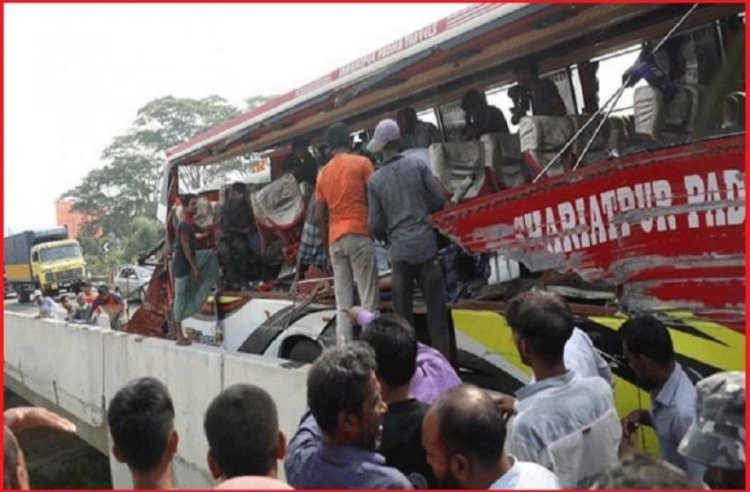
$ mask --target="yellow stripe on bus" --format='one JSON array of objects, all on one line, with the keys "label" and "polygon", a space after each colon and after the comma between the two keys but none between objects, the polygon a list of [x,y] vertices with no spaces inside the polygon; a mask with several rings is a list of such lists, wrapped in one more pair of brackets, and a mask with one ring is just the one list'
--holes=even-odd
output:
[{"label": "yellow stripe on bus", "polygon": [[[699,332],[712,339],[706,338],[673,328],[666,322],[674,345],[675,352],[722,371],[745,369],[745,335],[727,327],[705,320],[697,319],[689,312],[669,312],[669,316],[684,323]],[[590,320],[617,331],[626,319],[614,317],[589,317]]]},{"label": "yellow stripe on bus", "polygon": [[[719,341],[710,340],[671,328],[670,330],[676,352],[695,360],[721,370],[745,370],[745,336],[729,328],[710,322],[696,319],[689,313],[669,313],[674,318]],[[468,310],[453,310],[452,315],[455,328],[491,351],[502,357],[515,367],[527,374],[532,372],[521,360],[512,338],[512,332],[504,316],[496,312]],[[650,394],[626,380],[614,375],[615,395],[615,405],[621,418],[637,408],[650,409]],[[658,453],[658,441],[652,428],[644,427],[639,436],[639,446],[650,453]],[[592,317],[587,319],[617,332],[627,318],[623,317]]]}]

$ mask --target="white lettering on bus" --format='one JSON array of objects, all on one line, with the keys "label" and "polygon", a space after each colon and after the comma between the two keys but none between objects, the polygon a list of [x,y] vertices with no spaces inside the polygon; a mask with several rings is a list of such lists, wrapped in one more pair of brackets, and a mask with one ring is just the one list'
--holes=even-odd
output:
[{"label": "white lettering on bus", "polygon": [[[687,228],[733,226],[744,224],[745,216],[743,175],[738,170],[728,170],[720,174],[711,172],[702,177],[698,175],[684,176],[685,198],[673,196],[672,187],[668,180],[657,180],[637,184],[632,187],[624,186],[611,190],[546,207],[542,210],[535,210],[515,217],[513,221],[517,239],[534,238],[546,238],[546,250],[552,253],[567,253],[628,237],[632,234],[632,228],[639,225],[643,233],[675,231],[678,227],[678,216],[671,212],[673,207],[680,205],[676,200],[683,200],[689,205],[693,205],[685,215]],[[662,209],[662,214],[645,213],[628,221],[628,216],[623,213],[636,210]],[[708,202],[717,204],[697,210],[695,206]]]}]

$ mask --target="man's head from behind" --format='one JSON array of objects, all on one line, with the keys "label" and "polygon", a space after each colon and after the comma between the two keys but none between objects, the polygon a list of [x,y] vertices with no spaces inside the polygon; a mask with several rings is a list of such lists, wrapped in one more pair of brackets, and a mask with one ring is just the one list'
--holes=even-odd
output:
[{"label": "man's head from behind", "polygon": [[671,368],[674,361],[674,350],[670,335],[666,327],[662,322],[650,315],[642,315],[628,319],[621,327],[619,332],[623,345],[623,352],[628,361],[630,367],[639,379],[645,389],[652,390],[659,386],[659,375]]},{"label": "man's head from behind", "polygon": [[534,82],[538,80],[538,66],[535,61],[528,59],[523,59],[515,64],[513,70],[514,76],[518,84],[528,89]]},{"label": "man's head from behind", "polygon": [[463,95],[461,102],[461,109],[468,115],[473,114],[487,105],[486,96],[477,89],[470,89]]},{"label": "man's head from behind", "polygon": [[558,364],[562,362],[565,345],[572,334],[574,326],[573,317],[567,304],[563,299],[552,293],[544,291],[529,291],[514,297],[509,304],[506,314],[507,319],[512,329],[515,342],[522,360],[526,364],[532,366],[537,363],[548,365]]},{"label": "man's head from behind", "polygon": [[337,150],[342,151],[340,150],[350,151],[352,144],[351,131],[349,127],[343,123],[335,123],[326,130],[325,139],[329,146],[332,152]]},{"label": "man's head from behind", "polygon": [[464,384],[448,391],[439,398],[429,410],[423,422],[423,445],[427,454],[427,459],[436,477],[441,483],[441,488],[487,488],[491,483],[478,483],[478,476],[486,475],[486,471],[496,469],[502,457],[506,433],[505,421],[492,398],[484,391],[472,385]]},{"label": "man's head from behind", "polygon": [[293,140],[291,144],[291,149],[293,154],[298,157],[303,157],[310,152],[308,149],[309,144],[308,140],[302,137],[298,137]]},{"label": "man's head from behind", "polygon": [[414,133],[416,126],[418,121],[417,114],[414,108],[410,107],[405,107],[398,111],[396,116],[396,120],[399,128],[402,134],[410,134]]},{"label": "man's head from behind", "polygon": [[322,431],[335,443],[354,445],[373,450],[377,448],[382,434],[382,422],[387,406],[382,399],[376,375],[377,367],[373,351],[366,343],[354,342],[326,350],[315,362],[309,372],[307,382],[307,400],[311,411]]},{"label": "man's head from behind", "polygon": [[704,479],[712,489],[745,489],[745,382],[746,376],[744,372],[734,371],[717,373],[697,383],[696,415],[692,424],[679,446],[678,451],[689,460],[708,466]]},{"label": "man's head from behind", "polygon": [[377,364],[377,376],[382,385],[392,388],[397,388],[409,384],[416,370],[416,360],[418,347],[415,331],[405,319],[395,314],[384,314],[374,319],[363,331],[361,339],[373,348]]},{"label": "man's head from behind", "polygon": [[276,477],[277,460],[284,458],[286,443],[283,433],[279,429],[277,411],[274,401],[268,393],[259,387],[248,384],[237,384],[226,389],[216,396],[207,409],[204,421],[204,428],[209,445],[208,460],[210,470],[215,478],[227,479],[242,476],[267,476]]},{"label": "man's head from behind", "polygon": [[135,472],[148,472],[168,464],[177,450],[178,438],[174,426],[174,410],[171,398],[165,385],[155,378],[145,377],[130,382],[117,392],[110,402],[107,411],[107,419],[114,443],[113,454],[118,461],[125,463]]},{"label": "man's head from behind", "polygon": [[6,426],[4,426],[4,489],[19,489],[26,490],[30,488],[27,468],[24,455],[12,431]]}]

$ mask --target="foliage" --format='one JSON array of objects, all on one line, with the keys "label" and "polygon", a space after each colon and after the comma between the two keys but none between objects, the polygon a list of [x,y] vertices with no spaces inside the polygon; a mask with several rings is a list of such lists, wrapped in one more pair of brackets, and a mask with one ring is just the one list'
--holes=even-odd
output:
[{"label": "foliage", "polygon": [[[155,246],[163,235],[160,224],[155,218],[162,174],[166,163],[165,150],[188,140],[206,130],[239,115],[240,111],[221,97],[213,95],[201,99],[179,98],[168,96],[152,100],[139,109],[132,125],[124,135],[116,136],[102,154],[105,165],[88,173],[79,185],[64,193],[61,198],[73,201],[73,210],[81,212],[88,219],[79,236],[90,270],[101,275],[114,263],[131,262],[140,254]],[[180,190],[197,190],[228,175],[240,177],[256,166],[257,161],[254,156],[239,156],[219,165],[203,167],[191,166],[180,171]],[[269,99],[263,96],[254,96],[245,101],[248,107],[261,105]]]}]

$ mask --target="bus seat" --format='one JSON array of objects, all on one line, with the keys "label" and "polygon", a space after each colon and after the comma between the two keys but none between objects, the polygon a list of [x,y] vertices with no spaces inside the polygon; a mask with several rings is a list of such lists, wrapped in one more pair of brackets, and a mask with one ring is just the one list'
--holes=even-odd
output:
[{"label": "bus seat", "polygon": [[295,178],[290,172],[250,195],[252,207],[257,221],[263,226],[276,229],[288,229],[300,224],[304,217],[305,203],[299,186]]},{"label": "bus seat", "polygon": [[485,162],[485,148],[483,144],[477,141],[467,142],[435,143],[429,146],[429,164],[433,173],[453,197],[460,200],[477,197],[482,189],[486,179]]},{"label": "bus seat", "polygon": [[215,222],[215,216],[211,202],[205,196],[199,196],[197,203],[197,211],[194,220],[195,224],[205,230],[207,230],[214,226]]},{"label": "bus seat", "polygon": [[[519,124],[520,148],[525,161],[534,177],[544,169],[551,160],[565,145],[575,133],[576,125],[574,120],[565,116],[526,116],[521,119]],[[545,176],[555,176],[560,175],[570,170],[572,164],[573,152],[572,146],[547,172]]]},{"label": "bus seat", "polygon": [[610,130],[609,137],[606,144],[606,149],[612,153],[619,156],[619,150],[623,147],[625,139],[627,135],[627,122],[620,116],[610,116],[608,124]]},{"label": "bus seat", "polygon": [[626,138],[631,137],[635,135],[635,119],[634,114],[625,114],[619,116],[624,124],[624,137]]},{"label": "bus seat", "polygon": [[[610,122],[609,120],[604,123],[594,139],[582,161],[580,166],[585,166],[605,160],[611,156],[609,144],[612,131]],[[573,146],[573,151],[576,157],[580,156],[594,133],[601,119],[599,118],[589,124],[578,137]],[[591,117],[591,115],[572,115],[567,117],[572,120],[575,127],[575,134]],[[614,144],[619,146],[619,143]]]},{"label": "bus seat", "polygon": [[741,128],[745,126],[745,92],[734,92],[725,96],[723,108],[722,128],[733,128],[737,127]]},{"label": "bus seat", "polygon": [[659,89],[649,86],[643,86],[635,88],[634,97],[634,117],[635,133],[650,136],[653,140],[657,138],[658,134],[664,126],[665,114],[663,96]]},{"label": "bus seat", "polygon": [[486,166],[492,170],[500,186],[505,189],[515,187],[530,182],[531,178],[531,174],[526,167],[520,148],[520,139],[518,134],[496,133],[483,135],[479,140],[484,144],[486,160]]},{"label": "bus seat", "polygon": [[654,139],[664,136],[676,136],[692,132],[698,117],[703,97],[703,88],[696,84],[685,84],[669,103],[665,103],[660,89],[649,86],[636,87],[634,98],[635,124],[636,133],[646,135]]}]

